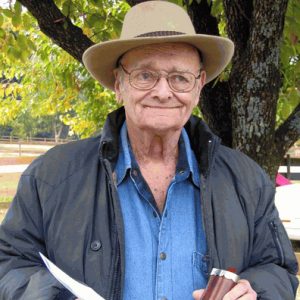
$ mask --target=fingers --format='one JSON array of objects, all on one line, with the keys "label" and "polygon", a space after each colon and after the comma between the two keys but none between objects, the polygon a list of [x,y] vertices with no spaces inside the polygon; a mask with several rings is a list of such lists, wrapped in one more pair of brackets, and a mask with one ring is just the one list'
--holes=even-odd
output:
[{"label": "fingers", "polygon": [[224,296],[223,300],[237,300],[235,299],[244,300],[253,300],[257,299],[257,295],[255,291],[252,288],[249,282],[249,281],[242,279],[240,280],[239,280],[237,285],[230,291]]},{"label": "fingers", "polygon": [[203,294],[205,290],[203,289],[199,289],[201,290],[195,290],[193,293],[193,298],[196,300],[200,300],[200,299]]}]

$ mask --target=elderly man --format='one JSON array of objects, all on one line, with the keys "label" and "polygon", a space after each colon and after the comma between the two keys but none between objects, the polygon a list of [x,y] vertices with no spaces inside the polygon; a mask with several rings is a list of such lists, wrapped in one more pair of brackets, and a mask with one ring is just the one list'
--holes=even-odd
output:
[{"label": "elderly man", "polygon": [[211,268],[235,268],[240,276],[238,283],[223,299],[264,299],[281,300],[295,299],[297,264],[289,241],[281,223],[273,201],[274,187],[261,169],[245,155],[223,146],[202,121],[190,115],[197,104],[203,85],[219,74],[230,60],[233,50],[232,42],[223,38],[196,34],[186,13],[176,5],[165,2],[149,1],[138,5],[130,10],[125,19],[121,39],[95,45],[85,52],[83,60],[90,73],[105,86],[115,91],[117,100],[125,106],[109,115],[101,136],[57,147],[35,161],[23,174],[13,203],[1,227],[0,236],[0,299],[74,299],[75,297],[50,274],[41,262],[38,252],[42,252],[72,277],[87,284],[106,299],[162,299],[200,299],[207,284]]}]

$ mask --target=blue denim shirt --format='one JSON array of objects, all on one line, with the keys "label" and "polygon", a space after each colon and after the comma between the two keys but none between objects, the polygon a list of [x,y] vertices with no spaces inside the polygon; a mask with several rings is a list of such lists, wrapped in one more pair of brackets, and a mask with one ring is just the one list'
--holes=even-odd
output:
[{"label": "blue denim shirt", "polygon": [[172,180],[167,192],[165,206],[161,215],[158,210],[153,196],[147,184],[143,178],[130,146],[127,136],[126,121],[121,129],[119,158],[115,169],[117,181],[117,187],[124,221],[125,239],[125,278],[123,300],[132,300],[175,299],[182,300],[192,299],[192,293],[195,289],[204,288],[207,283],[206,242],[205,235],[202,224],[199,187],[200,181],[199,172],[196,159],[190,145],[187,133],[183,129],[179,143],[179,158],[176,169],[176,174]]}]

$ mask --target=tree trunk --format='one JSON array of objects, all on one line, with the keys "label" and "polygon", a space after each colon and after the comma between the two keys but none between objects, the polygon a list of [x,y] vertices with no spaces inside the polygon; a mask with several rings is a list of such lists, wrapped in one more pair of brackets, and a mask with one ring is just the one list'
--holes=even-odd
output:
[{"label": "tree trunk", "polygon": [[61,12],[55,4],[53,0],[18,0],[21,4],[27,8],[30,12],[37,20],[39,26],[42,32],[50,38],[51,38],[53,42],[59,46],[71,55],[77,60],[81,62],[82,60],[82,55],[85,50],[93,44],[93,43],[87,36],[83,34],[82,29],[72,24],[71,20]]},{"label": "tree trunk", "polygon": [[[275,176],[281,161],[282,157],[278,156],[278,150],[275,141],[275,129],[277,102],[282,82],[280,72],[280,59],[279,55],[280,51],[280,43],[283,31],[285,13],[287,6],[287,0],[275,0],[253,1],[253,7],[249,7],[249,1],[237,1],[224,0],[224,6],[227,19],[229,37],[236,43],[237,47],[233,60],[229,82],[232,105],[232,125],[233,147],[242,151],[254,159],[273,177]],[[239,7],[236,3],[240,3]]]},{"label": "tree trunk", "polygon": [[[277,102],[282,81],[280,74],[279,63],[280,43],[283,31],[284,19],[288,0],[266,1],[237,1],[223,0],[224,10],[226,15],[228,36],[235,42],[235,52],[228,81],[224,82],[219,81],[210,83],[203,91],[200,103],[201,110],[210,127],[222,138],[224,144],[240,150],[251,157],[266,170],[269,175],[274,178],[287,150],[299,137],[300,132],[299,125],[299,106],[294,112],[289,119],[276,132],[275,127]],[[198,33],[218,34],[217,25],[212,16],[207,16],[211,11],[207,0],[193,1],[188,10]],[[278,136],[282,137],[287,136],[279,142]]]}]

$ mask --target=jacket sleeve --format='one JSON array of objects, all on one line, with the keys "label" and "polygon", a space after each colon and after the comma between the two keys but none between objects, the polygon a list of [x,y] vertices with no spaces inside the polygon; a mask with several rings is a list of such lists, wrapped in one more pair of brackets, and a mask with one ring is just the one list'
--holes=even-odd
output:
[{"label": "jacket sleeve", "polygon": [[252,250],[252,254],[250,260],[249,267],[240,274],[240,277],[249,280],[252,286],[258,295],[258,299],[265,300],[291,300],[295,298],[298,282],[296,275],[298,268],[297,261],[291,243],[281,222],[276,208],[274,202],[274,188],[270,183],[254,193],[260,200],[256,209],[254,228],[254,237]]},{"label": "jacket sleeve", "polygon": [[22,175],[19,184],[17,193],[0,227],[0,299],[5,300],[30,300],[34,299],[45,300],[53,299],[58,300],[62,299],[67,300],[75,299],[74,295],[67,291],[52,275],[43,264],[39,256],[38,251],[47,255],[46,246],[45,247],[42,213],[36,181],[34,177],[30,175]]}]

